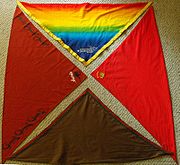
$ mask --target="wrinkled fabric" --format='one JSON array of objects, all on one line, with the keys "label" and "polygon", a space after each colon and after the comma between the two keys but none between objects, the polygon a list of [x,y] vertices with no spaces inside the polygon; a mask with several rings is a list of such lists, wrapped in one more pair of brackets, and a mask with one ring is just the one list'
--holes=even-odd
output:
[{"label": "wrinkled fabric", "polygon": [[31,4],[23,2],[19,3],[21,8],[36,22],[52,37],[60,42],[62,46],[68,50],[75,57],[86,65],[90,63],[99,53],[103,51],[105,45],[108,46],[116,39],[117,39],[120,32],[122,33],[125,30],[145,11],[149,3],[123,4],[91,4],[87,3],[81,4]]},{"label": "wrinkled fabric", "polygon": [[90,90],[87,90],[73,103],[57,118],[53,124],[52,124],[36,138],[28,144],[20,151],[10,159],[14,160],[32,162],[45,163],[58,164],[69,165],[74,164],[97,163],[113,163],[128,162],[142,160],[151,158],[163,155],[168,154],[159,147],[145,138],[141,136],[131,128],[126,125],[111,111],[104,105],[102,103]]},{"label": "wrinkled fabric", "polygon": [[160,144],[164,150],[168,151],[173,152],[173,157],[176,161],[176,151],[174,129],[172,112],[172,108],[169,89],[168,82],[164,60],[162,49],[159,37],[154,15],[153,8],[151,7],[139,23],[135,28],[125,40],[103,63],[92,73],[92,76],[98,81],[118,99],[145,128]]},{"label": "wrinkled fabric", "polygon": [[82,83],[86,76],[72,63],[53,45],[40,33],[26,17],[19,8],[17,8],[14,16],[8,52],[5,80],[4,102],[3,115],[3,131],[2,135],[3,149],[3,163],[8,158],[9,158],[15,149],[34,129],[47,115],[50,112],[67,96]]}]

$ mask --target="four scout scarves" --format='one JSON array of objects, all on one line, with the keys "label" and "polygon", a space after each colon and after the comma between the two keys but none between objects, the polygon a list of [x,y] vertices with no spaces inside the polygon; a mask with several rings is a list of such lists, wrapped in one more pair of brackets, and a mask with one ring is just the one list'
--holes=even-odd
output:
[{"label": "four scout scarves", "polygon": [[[151,3],[121,4],[31,4],[18,2],[13,21],[9,46],[6,70],[4,99],[3,120],[3,132],[2,137],[3,147],[3,162],[9,159],[15,160],[44,163],[69,164],[119,162],[128,162],[153,158],[158,156],[170,154],[176,162],[176,151],[170,94],[162,50]],[[45,30],[52,38],[56,40],[78,60],[86,66],[94,60],[108,47],[131,25],[144,13],[145,14],[138,24],[124,41],[91,75],[124,105],[127,109],[159,143],[159,147],[128,126],[117,116],[110,110],[88,89],[84,92],[65,110],[60,115],[54,122],[39,135],[15,153],[14,151],[49,113],[88,77],[70,61],[37,29],[33,25],[24,13],[25,13]]]}]

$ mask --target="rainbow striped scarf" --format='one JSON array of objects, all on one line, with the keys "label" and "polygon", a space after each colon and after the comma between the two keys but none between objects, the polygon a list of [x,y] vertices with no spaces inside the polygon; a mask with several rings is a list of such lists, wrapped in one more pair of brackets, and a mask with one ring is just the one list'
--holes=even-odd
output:
[{"label": "rainbow striped scarf", "polygon": [[30,4],[18,1],[18,6],[36,22],[52,37],[56,40],[75,57],[85,65],[89,64],[94,60],[108,47],[133,23],[144,13],[151,4],[151,2],[147,3],[125,4],[91,4],[87,3],[81,4]]}]

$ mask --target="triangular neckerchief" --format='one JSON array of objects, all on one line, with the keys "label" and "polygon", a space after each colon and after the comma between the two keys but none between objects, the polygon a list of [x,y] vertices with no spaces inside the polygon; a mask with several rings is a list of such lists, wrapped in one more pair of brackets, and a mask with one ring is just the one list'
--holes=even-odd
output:
[{"label": "triangular neckerchief", "polygon": [[88,89],[84,93],[69,106],[50,126],[37,137],[31,141],[10,159],[20,161],[41,163],[60,164],[69,164],[67,165],[75,164],[98,163],[116,163],[129,162],[148,159],[164,155],[169,153],[164,151],[158,146],[148,140],[139,134],[130,127],[126,125],[123,121],[110,110]]},{"label": "triangular neckerchief", "polygon": [[40,121],[46,117],[48,113],[54,109],[63,99],[79,86],[86,77],[75,65],[71,62],[51,43],[38,31],[22,12],[19,8],[17,8],[14,16],[10,39],[8,53],[6,69],[4,98],[3,121],[3,131],[2,135],[3,149],[3,163],[12,154],[15,149],[33,130],[40,122]]},{"label": "triangular neckerchief", "polygon": [[175,153],[173,155],[174,160],[176,160],[176,150],[174,130],[172,108],[167,76],[163,54],[159,36],[154,15],[153,7],[151,7],[139,23],[121,45],[91,74],[96,80],[113,94],[134,116],[145,128],[160,144],[164,150]]},{"label": "triangular neckerchief", "polygon": [[89,64],[94,60],[122,34],[128,27],[132,24],[145,12],[152,2],[146,3],[122,4],[91,4],[87,3],[81,4],[31,4],[17,1],[19,7],[37,23],[52,37],[56,40],[75,57],[85,65],[87,66]]}]

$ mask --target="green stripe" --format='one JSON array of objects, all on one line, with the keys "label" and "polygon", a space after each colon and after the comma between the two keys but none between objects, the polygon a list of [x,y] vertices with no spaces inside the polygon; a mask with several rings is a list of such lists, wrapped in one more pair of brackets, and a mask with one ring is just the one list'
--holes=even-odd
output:
[{"label": "green stripe", "polygon": [[64,32],[105,32],[103,31],[110,32],[118,32],[123,28],[124,28],[125,25],[117,27],[76,27],[78,28],[70,27],[50,27],[49,25],[49,27],[45,25],[51,32],[61,32],[59,31]]}]

